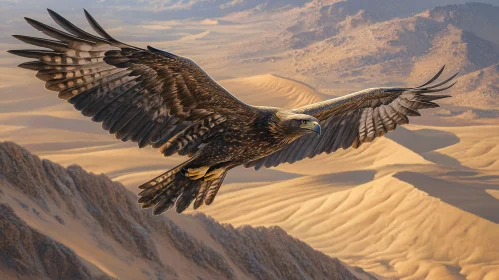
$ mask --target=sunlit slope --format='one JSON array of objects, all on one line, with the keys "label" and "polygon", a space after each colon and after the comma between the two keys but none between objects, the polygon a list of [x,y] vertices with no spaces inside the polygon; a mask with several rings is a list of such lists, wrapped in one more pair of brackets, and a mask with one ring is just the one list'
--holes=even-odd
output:
[{"label": "sunlit slope", "polygon": [[[238,229],[218,223],[205,215],[178,215],[173,211],[159,217],[141,209],[136,202],[136,196],[105,176],[90,174],[77,165],[65,168],[46,160],[41,160],[14,143],[2,143],[0,147],[0,221],[2,253],[11,258],[1,258],[0,263],[0,279],[7,279],[211,279],[357,279],[336,259],[330,258],[286,234],[282,229],[275,227],[267,229],[246,227]],[[249,251],[245,241],[253,244]]]},{"label": "sunlit slope", "polygon": [[[132,143],[122,143],[102,129],[100,124],[91,122],[88,118],[83,117],[66,102],[57,99],[56,93],[43,90],[41,82],[30,77],[23,77],[30,80],[22,87],[29,99],[21,99],[13,88],[8,87],[4,93],[6,97],[0,106],[4,110],[0,111],[0,139],[15,142],[23,145],[40,156],[60,163],[66,166],[73,164],[77,164],[94,173],[104,173],[130,187],[131,190],[136,191],[136,186],[151,178],[156,176],[184,161],[184,157],[175,156],[167,159],[161,156],[158,151],[150,147],[139,149]],[[308,86],[298,82],[269,74],[265,75],[235,79],[223,80],[222,84],[247,103],[291,108],[319,101],[327,97]],[[267,170],[259,173],[258,181],[272,181],[286,179],[294,176],[277,171]],[[232,172],[229,181],[256,181],[248,170],[238,170]],[[29,75],[24,71],[16,68],[15,72],[20,75]]]},{"label": "sunlit slope", "polygon": [[253,105],[279,107],[290,109],[313,103],[327,99],[327,96],[317,91],[311,87],[300,82],[274,75],[267,74],[262,75],[224,80],[220,82],[222,85],[243,101]]},{"label": "sunlit slope", "polygon": [[349,150],[290,165],[279,166],[278,170],[301,173],[306,176],[276,183],[243,186],[237,185],[227,185],[222,188],[213,205],[199,209],[219,220],[237,225],[280,225],[288,232],[327,254],[338,256],[343,261],[389,278],[416,279],[496,279],[499,275],[499,249],[497,241],[499,234],[499,170],[497,166],[499,125],[471,127],[432,127],[413,125],[401,129],[358,150]]},{"label": "sunlit slope", "polygon": [[461,127],[441,128],[441,129],[458,135],[460,139],[460,143],[439,150],[439,152],[450,156],[456,159],[461,163],[469,168],[484,169],[499,175],[499,126],[489,125],[491,126],[467,127]]},{"label": "sunlit slope", "polygon": [[[494,279],[499,276],[499,243],[496,242],[499,235],[499,225],[490,221],[464,211],[424,192],[410,184],[395,178],[397,174],[392,173],[381,176],[374,175],[374,171],[356,171],[347,173],[311,176],[264,186],[243,189],[225,194],[223,189],[212,206],[201,209],[219,220],[237,225],[247,224],[254,225],[278,225],[294,236],[298,237],[324,253],[337,256],[348,264],[358,266],[386,277],[410,279],[466,279]],[[440,188],[429,180],[421,180],[417,184],[431,184],[427,187]],[[455,193],[447,193],[448,196],[460,196],[458,189]]]}]

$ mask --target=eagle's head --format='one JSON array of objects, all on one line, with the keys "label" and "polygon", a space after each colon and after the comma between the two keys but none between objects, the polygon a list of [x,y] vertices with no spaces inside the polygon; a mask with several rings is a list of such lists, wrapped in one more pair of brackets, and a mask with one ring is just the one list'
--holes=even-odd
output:
[{"label": "eagle's head", "polygon": [[309,115],[303,114],[298,114],[285,112],[281,112],[277,114],[280,129],[287,135],[294,136],[299,136],[313,132],[317,133],[317,135],[321,135],[321,127],[317,119]]}]

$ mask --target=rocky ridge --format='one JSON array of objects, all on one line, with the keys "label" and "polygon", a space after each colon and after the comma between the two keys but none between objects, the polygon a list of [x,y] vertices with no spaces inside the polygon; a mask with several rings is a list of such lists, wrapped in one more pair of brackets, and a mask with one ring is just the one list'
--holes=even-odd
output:
[{"label": "rocky ridge", "polygon": [[266,228],[254,228],[247,226],[235,228],[229,225],[222,225],[201,213],[190,215],[179,215],[172,213],[158,217],[140,209],[136,202],[136,197],[119,183],[113,182],[107,176],[88,173],[78,166],[63,167],[33,155],[23,148],[11,142],[0,143],[0,275],[2,279],[205,279],[358,279],[341,262],[314,250],[304,243],[290,236],[278,227]]}]

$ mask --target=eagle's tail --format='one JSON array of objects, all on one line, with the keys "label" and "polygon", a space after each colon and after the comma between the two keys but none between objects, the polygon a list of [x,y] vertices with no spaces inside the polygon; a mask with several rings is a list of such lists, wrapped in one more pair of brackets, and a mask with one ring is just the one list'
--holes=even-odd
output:
[{"label": "eagle's tail", "polygon": [[212,181],[192,180],[184,175],[184,169],[189,162],[188,161],[139,186],[143,191],[139,193],[140,197],[138,201],[143,209],[154,207],[153,214],[158,215],[167,211],[175,205],[177,213],[181,213],[188,208],[190,204],[194,201],[194,209],[196,209],[204,203],[208,205],[212,203],[215,195],[223,181],[226,172],[219,178]]}]

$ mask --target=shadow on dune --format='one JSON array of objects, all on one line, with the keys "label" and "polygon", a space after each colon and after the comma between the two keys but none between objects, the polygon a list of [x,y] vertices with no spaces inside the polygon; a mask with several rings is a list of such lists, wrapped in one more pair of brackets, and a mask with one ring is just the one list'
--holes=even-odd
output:
[{"label": "shadow on dune", "polygon": [[256,171],[252,169],[241,167],[237,167],[232,170],[228,173],[224,183],[234,183],[257,182],[272,182],[282,180],[287,180],[295,178],[302,176],[302,175],[291,173],[270,169],[263,169]]},{"label": "shadow on dune", "polygon": [[329,184],[333,183],[335,184],[348,185],[354,187],[367,183],[373,180],[375,176],[376,172],[375,170],[357,170],[353,171],[350,171],[335,173],[313,176],[314,182],[316,184]]},{"label": "shadow on dune", "polygon": [[[368,182],[373,180],[376,173],[376,170],[359,170],[310,176],[307,176],[270,169],[262,169],[255,172],[253,169],[247,169],[239,166],[230,172],[225,180],[226,183],[264,182],[270,182],[290,180],[295,178],[302,177],[301,181],[304,187],[312,185],[316,186],[323,185],[329,185],[334,186],[338,185],[345,186],[345,185],[354,187]],[[307,183],[309,179],[311,183]]]},{"label": "shadow on dune", "polygon": [[421,129],[416,131],[412,131],[402,127],[398,127],[393,133],[387,134],[388,138],[401,145],[422,156],[424,159],[443,166],[463,168],[464,169],[468,169],[468,167],[463,166],[459,161],[449,156],[440,153],[435,150],[451,146],[460,142],[460,138],[454,134],[449,132],[431,129]]},{"label": "shadow on dune", "polygon": [[429,152],[420,154],[424,159],[439,165],[444,166],[456,168],[467,169],[471,169],[468,167],[464,166],[456,159],[447,155],[442,154],[435,151],[431,151]]},{"label": "shadow on dune", "polygon": [[387,137],[392,140],[399,144],[404,146],[413,151],[417,153],[423,153],[432,151],[453,145],[459,143],[460,139],[454,134],[449,132],[439,130],[429,129],[422,129],[414,131],[408,129],[401,126],[396,130],[389,134],[387,134]]},{"label": "shadow on dune", "polygon": [[447,176],[464,177],[471,177],[479,174],[478,172],[474,171],[463,171],[457,170],[459,171],[451,171],[444,174]]},{"label": "shadow on dune", "polygon": [[492,189],[499,190],[499,175],[482,175],[478,172],[474,171],[452,171],[445,173],[445,176],[450,176],[455,177],[466,180],[466,179],[473,180],[476,185],[473,187],[480,187],[484,189]]},{"label": "shadow on dune", "polygon": [[394,177],[410,184],[434,197],[441,199],[444,202],[495,223],[499,223],[499,201],[484,190],[486,189],[492,189],[495,187],[486,185],[482,182],[472,183],[460,183],[448,181],[413,172],[405,171],[396,173]]}]

